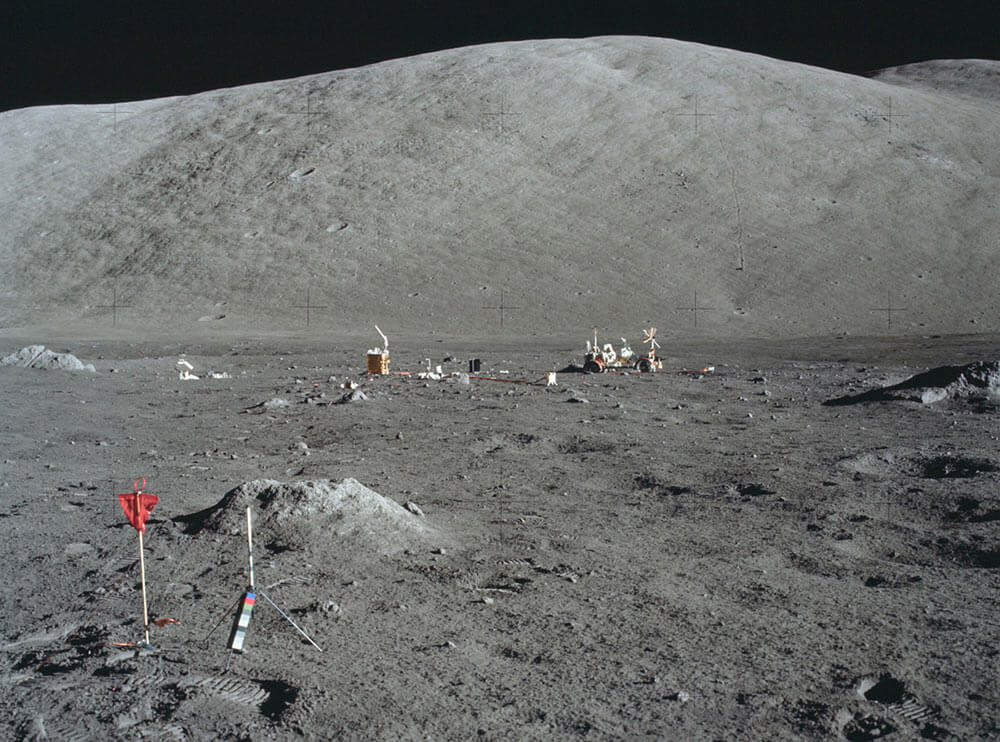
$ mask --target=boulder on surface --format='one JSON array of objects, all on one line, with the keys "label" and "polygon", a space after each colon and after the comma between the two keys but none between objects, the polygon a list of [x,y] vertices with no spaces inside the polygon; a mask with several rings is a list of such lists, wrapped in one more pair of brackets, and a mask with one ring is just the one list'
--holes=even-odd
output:
[{"label": "boulder on surface", "polygon": [[66,353],[58,353],[47,349],[42,345],[31,345],[0,359],[0,366],[14,366],[45,369],[46,370],[61,370],[97,372],[93,364],[85,364],[72,354]]},{"label": "boulder on surface", "polygon": [[947,399],[978,398],[1000,400],[1000,361],[978,361],[966,365],[942,366],[913,376],[899,383],[857,394],[827,400],[824,404],[830,406],[845,405],[873,401],[907,400],[930,404]]}]

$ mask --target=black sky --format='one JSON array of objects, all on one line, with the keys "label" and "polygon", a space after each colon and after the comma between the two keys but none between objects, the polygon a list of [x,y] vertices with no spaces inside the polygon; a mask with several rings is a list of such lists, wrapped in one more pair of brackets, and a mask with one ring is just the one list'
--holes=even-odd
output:
[{"label": "black sky", "polygon": [[803,0],[795,2],[713,0],[577,1],[429,0],[241,1],[232,0],[103,2],[91,0],[6,0],[0,8],[0,110],[43,104],[123,101],[174,95],[345,68],[418,53],[487,42],[539,38],[634,34],[696,41],[858,74],[883,67],[936,58],[1000,58],[997,2],[870,2],[862,0]]}]

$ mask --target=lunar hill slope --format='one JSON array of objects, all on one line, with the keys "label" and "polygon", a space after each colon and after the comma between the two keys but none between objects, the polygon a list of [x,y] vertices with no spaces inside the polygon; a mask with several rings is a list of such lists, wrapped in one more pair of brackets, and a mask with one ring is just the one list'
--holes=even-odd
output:
[{"label": "lunar hill slope", "polygon": [[0,324],[9,327],[92,319],[146,327],[276,328],[300,321],[308,304],[313,321],[334,328],[376,321],[397,331],[463,334],[497,329],[501,305],[503,333],[549,335],[593,325],[631,328],[653,324],[699,335],[764,337],[989,332],[998,330],[1000,149],[1000,61],[966,60],[909,65],[866,78],[685,42],[638,36],[504,43],[445,51],[359,68],[162,100],[31,108],[0,113]]}]

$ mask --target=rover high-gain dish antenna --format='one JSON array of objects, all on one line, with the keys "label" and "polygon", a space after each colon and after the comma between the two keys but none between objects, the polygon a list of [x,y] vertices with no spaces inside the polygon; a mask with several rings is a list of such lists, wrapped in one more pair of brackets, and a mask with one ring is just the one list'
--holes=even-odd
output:
[{"label": "rover high-gain dish antenna", "polygon": [[656,349],[660,347],[660,345],[655,339],[657,331],[657,327],[652,327],[643,331],[643,336],[642,343],[648,343],[650,347],[648,354],[650,358],[654,358]]}]

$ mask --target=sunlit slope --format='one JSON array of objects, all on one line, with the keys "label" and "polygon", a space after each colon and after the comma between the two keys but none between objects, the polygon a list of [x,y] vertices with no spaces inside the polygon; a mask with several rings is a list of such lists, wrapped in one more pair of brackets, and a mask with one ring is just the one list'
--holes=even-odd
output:
[{"label": "sunlit slope", "polygon": [[176,327],[208,318],[230,327],[295,327],[309,310],[314,325],[351,329],[376,321],[399,331],[553,333],[601,326],[616,334],[655,323],[662,333],[771,336],[996,331],[1000,266],[1000,107],[997,96],[883,82],[690,43],[648,38],[616,37],[498,44],[447,51],[355,69],[158,101],[29,109],[0,114],[0,320],[4,325],[110,316],[116,304],[119,322]]}]

